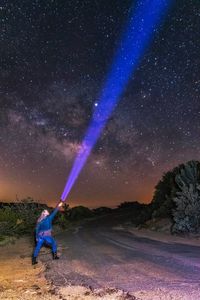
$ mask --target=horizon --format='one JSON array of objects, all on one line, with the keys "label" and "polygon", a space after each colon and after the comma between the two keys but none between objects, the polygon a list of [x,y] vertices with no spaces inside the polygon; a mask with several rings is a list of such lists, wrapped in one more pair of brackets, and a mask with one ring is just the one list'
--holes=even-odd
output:
[{"label": "horizon", "polygon": [[[27,198],[32,198],[30,199],[34,201],[32,202],[24,202],[27,203],[33,203],[41,205],[47,205],[47,207],[52,208],[54,208],[55,204],[56,203],[49,204],[51,203],[44,203],[40,201],[37,201],[37,199],[33,199],[32,197],[28,197],[23,199],[19,199],[16,201],[5,201],[0,199],[0,204],[18,204],[25,203],[22,201],[29,199]],[[74,205],[70,206],[67,202],[67,204],[71,210],[71,208],[72,208],[81,206],[89,208],[91,210],[97,209],[103,207],[107,208],[114,209],[118,208],[118,206],[124,203],[138,203],[142,205],[143,204],[147,205],[151,203],[152,202],[146,203],[141,203],[136,200],[132,200],[134,201],[126,201],[119,203],[114,206],[108,206],[104,205],[95,207],[89,207],[85,205],[79,204]],[[62,209],[61,210],[62,212]]]}]

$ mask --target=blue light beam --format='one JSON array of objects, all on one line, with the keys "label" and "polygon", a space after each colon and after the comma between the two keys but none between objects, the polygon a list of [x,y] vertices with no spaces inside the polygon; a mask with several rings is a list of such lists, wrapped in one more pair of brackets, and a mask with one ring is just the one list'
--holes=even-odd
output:
[{"label": "blue light beam", "polygon": [[65,201],[75,182],[86,162],[102,131],[105,126],[108,119],[119,101],[122,94],[131,76],[136,69],[145,50],[150,43],[155,32],[166,12],[169,7],[171,0],[140,0],[137,4],[136,9],[132,8],[131,14],[125,30],[123,34],[117,51],[114,57],[111,68],[104,85],[102,91],[95,104],[95,108],[90,125],[87,130],[80,149],[78,153],[70,173],[65,187],[61,197],[61,201]]}]

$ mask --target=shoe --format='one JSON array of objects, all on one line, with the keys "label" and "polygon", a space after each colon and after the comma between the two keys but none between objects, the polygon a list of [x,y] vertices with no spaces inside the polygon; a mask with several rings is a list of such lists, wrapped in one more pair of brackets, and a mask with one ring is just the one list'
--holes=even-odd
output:
[{"label": "shoe", "polygon": [[54,251],[53,256],[54,261],[55,259],[59,259],[58,255],[57,257],[57,252],[55,252]]},{"label": "shoe", "polygon": [[37,258],[33,256],[32,259],[32,265],[34,265],[38,263],[36,259]]}]

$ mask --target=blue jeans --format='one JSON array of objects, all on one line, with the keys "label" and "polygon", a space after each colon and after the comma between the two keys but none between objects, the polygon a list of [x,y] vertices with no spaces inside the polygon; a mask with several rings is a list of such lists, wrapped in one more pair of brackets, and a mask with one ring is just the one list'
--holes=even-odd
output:
[{"label": "blue jeans", "polygon": [[33,256],[36,257],[38,256],[40,250],[44,243],[45,246],[46,245],[51,246],[53,254],[54,253],[57,251],[57,245],[54,239],[50,236],[42,236],[44,237],[39,237],[37,243],[37,244],[34,250]]}]

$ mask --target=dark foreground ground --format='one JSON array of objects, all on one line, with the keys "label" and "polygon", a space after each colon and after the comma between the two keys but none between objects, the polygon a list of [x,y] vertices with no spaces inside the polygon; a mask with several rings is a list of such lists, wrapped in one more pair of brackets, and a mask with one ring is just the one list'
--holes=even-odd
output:
[{"label": "dark foreground ground", "polygon": [[129,225],[124,226],[124,216],[109,216],[91,221],[81,226],[61,232],[58,230],[56,237],[59,247],[60,259],[52,261],[50,250],[43,248],[39,256],[39,263],[35,266],[31,266],[31,256],[33,248],[33,240],[27,237],[16,241],[15,243],[0,248],[0,299],[6,300],[102,300],[200,300],[200,239],[175,237],[169,234],[154,232],[146,229],[138,230]]},{"label": "dark foreground ground", "polygon": [[[112,291],[118,289],[128,292],[126,299],[134,299],[133,295],[139,299],[170,299],[179,300],[177,299],[195,300],[200,299],[200,244],[198,240],[192,243],[188,240],[157,234],[152,236],[150,232],[145,235],[141,232],[136,230],[130,231],[116,225],[112,217],[107,217],[92,221],[71,231],[64,232],[57,235],[57,241],[60,248],[61,255],[60,260],[52,263],[50,255],[46,255],[41,256],[41,260],[46,264],[47,270],[46,277],[50,281],[57,287],[65,287],[69,285],[87,287],[91,291],[106,289]],[[112,299],[117,299],[114,295]]]}]

